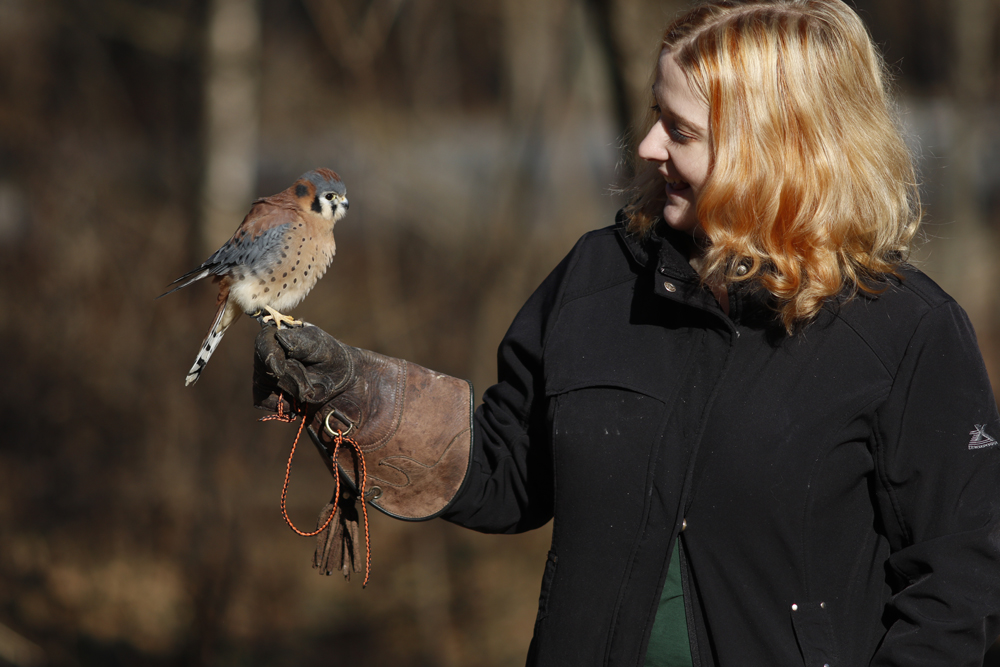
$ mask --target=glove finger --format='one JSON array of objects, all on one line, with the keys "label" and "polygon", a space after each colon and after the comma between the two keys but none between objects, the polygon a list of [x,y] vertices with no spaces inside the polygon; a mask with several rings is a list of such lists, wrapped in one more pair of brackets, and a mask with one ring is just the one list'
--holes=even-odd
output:
[{"label": "glove finger", "polygon": [[278,412],[280,403],[282,412],[289,413],[293,411],[290,403],[281,394],[273,392],[259,391],[257,385],[254,388],[254,404],[257,408],[274,412]]},{"label": "glove finger", "polygon": [[289,358],[300,360],[307,365],[312,365],[329,362],[344,354],[341,344],[333,337],[318,327],[312,326],[306,326],[276,331],[274,337],[286,352]]},{"label": "glove finger", "polygon": [[277,385],[281,390],[301,403],[310,401],[313,387],[308,371],[295,359],[275,359],[275,365],[283,370],[282,374],[277,377]]},{"label": "glove finger", "polygon": [[272,327],[262,328],[255,340],[254,383],[265,386],[269,384],[276,385],[277,379],[283,377],[287,371],[287,361],[284,349],[275,338],[274,334],[276,330]]},{"label": "glove finger", "polygon": [[307,379],[311,381],[309,389],[303,393],[303,397],[307,402],[319,404],[325,403],[340,394],[342,390],[334,378],[328,375],[318,373],[314,373],[307,371]]},{"label": "glove finger", "polygon": [[275,329],[269,328],[258,335],[256,343],[255,368],[254,375],[255,397],[260,396],[263,401],[267,394],[283,392],[300,403],[308,401],[313,385],[307,371],[299,361],[287,358],[284,348],[275,340]]},{"label": "glove finger", "polygon": [[253,365],[253,380],[252,385],[253,389],[254,403],[259,406],[268,396],[279,391],[277,380],[278,376],[283,373],[283,369],[277,368],[278,359],[284,359],[284,353],[279,344],[275,341],[271,332],[263,331],[255,339],[255,353]]}]

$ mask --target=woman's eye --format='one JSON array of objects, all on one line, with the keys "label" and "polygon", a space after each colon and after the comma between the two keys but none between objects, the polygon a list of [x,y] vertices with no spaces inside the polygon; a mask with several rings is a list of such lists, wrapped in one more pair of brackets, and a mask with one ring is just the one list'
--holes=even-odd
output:
[{"label": "woman's eye", "polygon": [[672,128],[669,128],[669,132],[671,139],[678,143],[685,143],[692,138],[679,131],[676,127]]}]

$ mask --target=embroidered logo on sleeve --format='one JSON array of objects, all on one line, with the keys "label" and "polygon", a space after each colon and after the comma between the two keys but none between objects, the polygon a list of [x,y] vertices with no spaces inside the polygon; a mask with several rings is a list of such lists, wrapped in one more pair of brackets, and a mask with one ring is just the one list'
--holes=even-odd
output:
[{"label": "embroidered logo on sleeve", "polygon": [[975,430],[970,431],[971,439],[969,443],[969,449],[978,449],[993,446],[998,444],[997,440],[985,433],[986,424],[975,424]]}]

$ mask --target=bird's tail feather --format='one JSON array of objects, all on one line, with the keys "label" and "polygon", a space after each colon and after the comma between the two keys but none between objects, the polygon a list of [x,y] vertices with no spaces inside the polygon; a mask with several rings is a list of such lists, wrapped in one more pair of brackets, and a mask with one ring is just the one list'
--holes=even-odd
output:
[{"label": "bird's tail feather", "polygon": [[211,269],[207,268],[199,268],[187,273],[170,283],[171,286],[182,281],[185,281],[176,287],[165,292],[157,297],[155,298],[157,299],[161,298],[185,287],[192,283],[204,278],[211,273]]},{"label": "bird's tail feather", "polygon": [[220,300],[219,307],[212,325],[198,352],[194,363],[188,373],[185,380],[185,387],[193,384],[198,380],[203,369],[221,341],[227,329],[235,320],[241,312],[238,307],[230,308],[230,301],[228,294]]}]

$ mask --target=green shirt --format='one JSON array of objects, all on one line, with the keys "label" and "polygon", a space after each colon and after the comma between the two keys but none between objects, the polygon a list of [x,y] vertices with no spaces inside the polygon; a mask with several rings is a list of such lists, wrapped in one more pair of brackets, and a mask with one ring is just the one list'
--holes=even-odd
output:
[{"label": "green shirt", "polygon": [[660,598],[643,667],[691,667],[692,663],[681,579],[679,551],[681,547],[677,538]]}]

